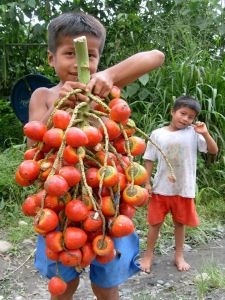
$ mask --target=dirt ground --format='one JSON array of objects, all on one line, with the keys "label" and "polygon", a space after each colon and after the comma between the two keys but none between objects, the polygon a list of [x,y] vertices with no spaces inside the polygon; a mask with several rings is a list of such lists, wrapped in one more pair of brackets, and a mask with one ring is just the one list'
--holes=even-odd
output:
[{"label": "dirt ground", "polygon": [[[167,300],[181,300],[198,299],[225,300],[225,289],[212,289],[205,298],[200,298],[194,283],[194,279],[203,266],[208,263],[213,263],[225,269],[225,234],[222,239],[213,241],[210,244],[195,248],[185,254],[187,260],[192,266],[191,270],[185,273],[177,271],[173,261],[173,250],[164,255],[156,255],[152,268],[152,272],[148,274],[141,272],[128,280],[127,282],[120,286],[120,299],[143,300]],[[29,240],[24,243],[22,248],[13,255],[0,254],[0,278],[7,278],[0,281],[0,300],[48,300],[49,296],[47,289],[47,280],[39,275],[33,266],[33,257],[29,257],[35,247],[34,241]],[[88,278],[88,272],[84,272],[81,277],[80,286],[74,299],[83,300],[91,300],[95,299],[90,288],[90,282]]]}]

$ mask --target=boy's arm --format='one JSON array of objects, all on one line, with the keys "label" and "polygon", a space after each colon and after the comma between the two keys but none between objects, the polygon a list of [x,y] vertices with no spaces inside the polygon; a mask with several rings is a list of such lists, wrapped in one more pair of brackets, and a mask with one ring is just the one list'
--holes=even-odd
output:
[{"label": "boy's arm", "polygon": [[214,155],[218,153],[218,147],[216,143],[208,131],[208,130],[205,123],[203,122],[196,122],[196,124],[192,126],[194,126],[195,131],[203,136],[205,140],[207,145],[207,149],[209,153],[214,154]]},{"label": "boy's arm", "polygon": [[148,51],[137,53],[132,56],[113,66],[101,72],[99,72],[93,75],[91,80],[87,86],[91,91],[94,87],[94,92],[99,95],[104,97],[107,96],[110,91],[110,89],[106,87],[103,92],[101,85],[101,81],[105,81],[109,83],[108,87],[115,85],[121,88],[132,82],[136,80],[141,76],[145,74],[162,65],[164,61],[164,54],[157,50]]},{"label": "boy's arm", "polygon": [[149,160],[145,160],[144,165],[148,175],[145,186],[145,187],[148,191],[150,195],[152,191],[151,187],[151,183],[150,182],[153,170],[154,164],[154,162]]},{"label": "boy's arm", "polygon": [[48,89],[46,88],[39,88],[41,89],[36,89],[33,93],[30,100],[29,107],[29,121],[31,121],[35,120],[40,121],[46,124],[48,119],[50,115],[53,110],[54,105],[53,105],[49,108],[48,109],[47,104],[46,97],[47,99]]}]

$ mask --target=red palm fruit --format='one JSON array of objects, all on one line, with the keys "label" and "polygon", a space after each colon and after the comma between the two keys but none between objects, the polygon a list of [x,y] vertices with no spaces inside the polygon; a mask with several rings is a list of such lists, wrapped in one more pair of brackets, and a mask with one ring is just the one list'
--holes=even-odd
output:
[{"label": "red palm fruit", "polygon": [[[78,152],[77,154],[77,149],[72,147],[73,146],[67,145],[64,150],[63,155],[63,157],[65,161],[71,164],[77,164],[79,161]],[[85,155],[85,150],[82,148],[79,149],[79,150],[81,154],[80,154],[82,159],[84,159]]]},{"label": "red palm fruit", "polygon": [[[95,154],[95,158],[99,161],[101,165],[104,165],[105,153],[104,151],[99,151]],[[107,161],[107,165],[111,165],[112,166],[113,164],[113,160],[116,164],[117,160],[116,157],[113,153],[109,152],[108,155]]]},{"label": "red palm fruit", "polygon": [[73,221],[78,222],[82,221],[86,219],[88,215],[88,211],[87,207],[82,201],[76,199],[72,200],[66,205],[65,211],[67,218]]},{"label": "red palm fruit", "polygon": [[43,137],[43,141],[48,145],[53,148],[59,148],[61,145],[63,138],[64,133],[62,129],[56,128],[52,128],[48,130]]},{"label": "red palm fruit", "polygon": [[62,176],[58,175],[54,175],[45,181],[44,186],[45,189],[48,194],[54,196],[61,196],[65,194],[68,191],[69,187],[68,183],[67,182]]},{"label": "red palm fruit", "polygon": [[79,183],[81,179],[81,175],[79,170],[72,166],[63,166],[59,171],[59,175],[63,177],[67,182],[70,187],[74,186],[78,183]]},{"label": "red palm fruit", "polygon": [[107,113],[106,109],[100,104],[99,104],[94,101],[92,103],[92,109],[95,110],[100,111],[106,113]]},{"label": "red palm fruit", "polygon": [[[111,120],[107,118],[106,118],[103,120],[106,127],[108,134],[110,142],[111,141],[119,137],[121,133],[121,131],[117,123],[112,120]],[[100,127],[100,130],[103,135],[104,135],[104,131],[102,127]]]},{"label": "red palm fruit", "polygon": [[47,208],[51,209],[55,211],[57,211],[58,207],[59,201],[57,196],[47,195],[45,199],[44,200],[44,207]]},{"label": "red palm fruit", "polygon": [[87,232],[88,237],[88,241],[92,242],[96,236],[103,234],[102,228],[101,228],[97,230],[92,232]]},{"label": "red palm fruit", "polygon": [[113,86],[111,90],[109,95],[111,99],[112,98],[119,98],[121,94],[120,88],[116,86]]},{"label": "red palm fruit", "polygon": [[47,179],[52,169],[50,168],[45,171],[41,172],[40,177],[41,180],[44,181]]},{"label": "red palm fruit", "polygon": [[114,259],[116,255],[116,251],[114,248],[113,251],[112,251],[107,255],[101,256],[97,255],[95,259],[99,262],[99,263],[104,264],[108,263]]},{"label": "red palm fruit", "polygon": [[118,163],[117,162],[116,167],[117,171],[120,173],[125,174],[125,171],[122,166]]},{"label": "red palm fruit", "polygon": [[129,137],[130,149],[132,155],[135,156],[140,155],[144,153],[146,148],[146,144],[144,140],[144,139],[141,138],[136,136],[132,136],[130,137]]},{"label": "red palm fruit", "polygon": [[110,115],[110,119],[117,122],[122,122],[127,121],[131,114],[131,110],[128,104],[126,103],[119,103],[115,105],[111,108]]},{"label": "red palm fruit", "polygon": [[55,153],[50,155],[49,157],[48,155],[47,162],[49,162],[53,164],[57,156],[58,151],[56,152]]},{"label": "red palm fruit", "polygon": [[130,185],[123,190],[122,196],[123,200],[123,201],[133,206],[137,206],[142,204],[143,202],[143,198],[145,197],[145,193],[144,188],[140,187],[142,186],[134,185],[133,187]]},{"label": "red palm fruit", "polygon": [[81,252],[79,249],[73,249],[75,250],[70,250],[62,251],[59,256],[59,259],[63,265],[71,267],[80,265],[82,257],[82,253]]},{"label": "red palm fruit", "polygon": [[[108,188],[104,186],[102,188],[101,194],[102,198],[104,196],[110,196],[110,192],[109,188]],[[99,195],[99,189],[95,189],[96,196],[97,195]]]},{"label": "red palm fruit", "polygon": [[84,268],[91,264],[91,262],[95,259],[96,255],[92,248],[92,244],[89,242],[87,242],[81,249],[82,255],[82,259],[80,265],[81,268]]},{"label": "red palm fruit", "polygon": [[61,295],[66,291],[67,287],[67,283],[60,278],[56,276],[51,278],[48,284],[48,289],[52,296],[59,296]]},{"label": "red palm fruit", "polygon": [[[103,186],[109,187],[113,186],[118,183],[119,177],[118,173],[116,169],[117,168],[115,168],[111,166],[106,166],[106,169],[104,175],[103,182]],[[100,183],[100,179],[103,173],[104,169],[104,167],[102,167],[98,170],[97,175],[97,177]]]},{"label": "red palm fruit", "polygon": [[[120,192],[122,192],[125,188],[127,186],[127,182],[126,177],[124,174],[119,172],[118,174],[119,176],[119,181],[118,181],[120,189]],[[117,184],[113,187],[113,191],[116,192],[117,192],[118,188],[118,184]]]},{"label": "red palm fruit", "polygon": [[45,230],[41,229],[36,225],[34,225],[34,231],[39,234],[45,237],[47,233]]},{"label": "red palm fruit", "polygon": [[56,229],[57,226],[59,221],[57,214],[52,210],[47,208],[43,208],[45,209],[39,210],[34,219],[34,224],[36,229],[44,232],[47,233]]},{"label": "red palm fruit", "polygon": [[75,127],[70,127],[72,128],[69,128],[66,134],[66,143],[71,146],[76,148],[79,147],[84,146],[88,144],[88,138],[84,131],[79,128]]},{"label": "red palm fruit", "polygon": [[82,201],[86,206],[89,211],[93,209],[93,204],[89,196],[90,195],[85,194],[81,196],[78,196],[77,198],[78,200],[82,200]]},{"label": "red palm fruit", "polygon": [[136,126],[135,122],[131,119],[128,119],[128,121],[126,125],[125,123],[124,129],[128,137],[132,136],[136,131]]},{"label": "red palm fruit", "polygon": [[90,187],[94,188],[99,186],[99,178],[97,176],[98,170],[100,169],[96,168],[89,168],[88,170],[87,168],[86,174],[85,172],[86,176],[87,183]]},{"label": "red palm fruit", "polygon": [[36,194],[36,199],[35,197],[37,205],[37,206],[41,207],[42,203],[42,199],[44,202],[43,198],[44,200],[46,193],[47,192],[43,189],[41,190]]},{"label": "red palm fruit", "polygon": [[120,214],[124,215],[130,218],[131,219],[133,218],[136,212],[136,208],[133,206],[128,204],[128,203],[123,202],[121,203],[120,204]]},{"label": "red palm fruit", "polygon": [[31,139],[35,141],[42,141],[44,135],[47,130],[47,129],[46,125],[39,121],[31,121],[26,124],[25,125],[23,129],[24,135]]},{"label": "red palm fruit", "polygon": [[110,253],[114,250],[114,243],[112,239],[108,236],[107,235],[103,236],[104,235],[97,235],[92,242],[92,246],[95,253],[100,256],[108,255]]},{"label": "red palm fruit", "polygon": [[50,249],[46,246],[46,256],[50,259],[54,261],[58,261],[59,259],[59,253],[57,252],[55,252]]},{"label": "red palm fruit", "polygon": [[99,213],[94,211],[89,211],[88,216],[84,221],[83,223],[83,227],[85,231],[90,232],[94,232],[99,230],[100,229],[101,229],[103,222],[101,218]]},{"label": "red palm fruit", "polygon": [[132,181],[132,175],[131,177],[132,172],[132,168],[133,168],[134,182],[134,184],[141,185],[147,181],[148,177],[147,170],[141,165],[136,162],[134,162],[132,167],[132,164],[131,164],[126,168],[125,172],[127,180],[130,182]]},{"label": "red palm fruit", "polygon": [[15,179],[16,183],[20,185],[26,187],[24,186],[29,186],[33,184],[33,181],[32,181],[25,179],[20,175],[19,170],[16,171]]},{"label": "red palm fruit", "polygon": [[119,215],[119,216],[113,219],[111,224],[110,225],[110,233],[113,237],[117,237],[117,238],[129,235],[134,231],[134,225],[131,219],[128,217],[124,215]]},{"label": "red palm fruit", "polygon": [[124,156],[124,154],[121,158],[125,166],[129,166],[130,165],[130,161],[128,157],[129,156]]},{"label": "red palm fruit", "polygon": [[73,250],[77,249],[81,247],[86,243],[87,239],[87,234],[82,229],[75,227],[67,227],[64,234],[64,239],[65,245],[67,249]]},{"label": "red palm fruit", "polygon": [[112,198],[110,197],[112,196],[104,196],[106,197],[102,197],[101,206],[102,214],[103,212],[104,216],[111,216],[115,215],[116,209],[115,211],[115,206]]},{"label": "red palm fruit", "polygon": [[57,110],[53,116],[52,119],[52,121],[54,125],[54,127],[59,128],[65,130],[68,126],[71,119],[71,117],[69,113],[63,110]]},{"label": "red palm fruit", "polygon": [[120,98],[115,98],[111,100],[108,105],[110,109],[111,109],[116,105],[120,103],[125,104],[126,104],[128,103],[124,100]]},{"label": "red palm fruit", "polygon": [[51,146],[47,145],[48,144],[43,143],[43,145],[41,149],[41,150],[43,153],[47,153],[51,151],[49,150],[52,150]]},{"label": "red palm fruit", "polygon": [[46,234],[46,246],[51,250],[57,253],[63,251],[63,233],[60,231],[53,231]]},{"label": "red palm fruit", "polygon": [[87,134],[88,142],[86,146],[90,147],[94,147],[95,146],[99,143],[101,142],[103,137],[101,132],[100,131],[100,130],[95,127],[91,126],[85,126],[81,129],[85,132],[86,136]]},{"label": "red palm fruit", "polygon": [[141,207],[142,207],[148,204],[149,198],[149,194],[147,189],[143,188],[142,192],[143,190],[143,198],[141,203],[136,206]]},{"label": "red palm fruit", "polygon": [[20,165],[18,169],[21,176],[25,179],[30,181],[34,180],[38,177],[40,170],[40,168],[38,162],[31,160],[24,160]]},{"label": "red palm fruit", "polygon": [[[32,148],[25,151],[24,155],[24,159],[27,160],[33,160],[34,158],[34,157],[39,150],[39,148],[37,147],[33,148]],[[38,156],[34,159],[37,161],[38,161],[44,158],[44,154],[41,150],[37,155]]]},{"label": "red palm fruit", "polygon": [[35,216],[40,208],[41,207],[37,205],[37,196],[35,195],[31,195],[27,197],[22,204],[22,210],[24,214],[24,215],[29,216]]},{"label": "red palm fruit", "polygon": [[122,154],[126,154],[127,152],[126,147],[126,143],[124,138],[122,137],[120,137],[114,141],[113,144],[113,145],[116,149],[118,153]]}]

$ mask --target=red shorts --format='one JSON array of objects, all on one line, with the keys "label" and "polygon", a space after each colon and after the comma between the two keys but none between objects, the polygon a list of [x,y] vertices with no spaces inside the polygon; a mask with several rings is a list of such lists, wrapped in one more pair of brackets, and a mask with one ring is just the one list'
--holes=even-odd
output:
[{"label": "red shorts", "polygon": [[166,196],[158,194],[152,194],[148,208],[148,216],[147,218],[150,225],[155,225],[163,222],[166,215],[171,212],[173,220],[179,223],[193,227],[198,226],[199,224],[199,219],[196,210],[195,204],[193,198],[188,198],[180,196]]}]

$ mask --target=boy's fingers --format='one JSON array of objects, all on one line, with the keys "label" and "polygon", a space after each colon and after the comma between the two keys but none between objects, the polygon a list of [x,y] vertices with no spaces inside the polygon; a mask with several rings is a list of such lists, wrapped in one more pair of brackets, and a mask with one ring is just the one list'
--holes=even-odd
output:
[{"label": "boy's fingers", "polygon": [[96,81],[96,79],[94,78],[90,80],[86,87],[86,91],[87,89],[88,91],[92,92],[93,89],[95,85]]},{"label": "boy's fingers", "polygon": [[77,93],[77,98],[81,101],[85,102],[89,102],[90,101],[88,96],[84,95],[79,93],[78,95]]}]

